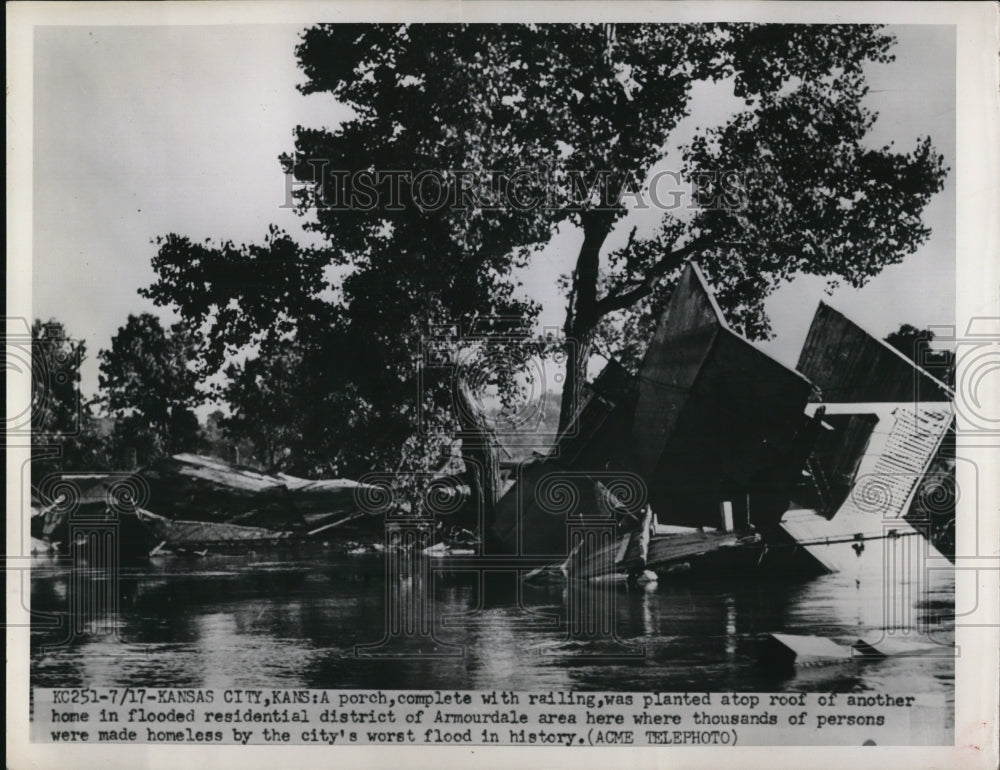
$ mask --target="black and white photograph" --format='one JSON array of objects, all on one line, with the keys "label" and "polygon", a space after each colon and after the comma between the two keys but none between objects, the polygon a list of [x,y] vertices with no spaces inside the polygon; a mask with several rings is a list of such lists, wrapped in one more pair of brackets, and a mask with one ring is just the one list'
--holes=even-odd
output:
[{"label": "black and white photograph", "polygon": [[[6,352],[8,462],[8,638],[23,657],[18,708],[25,754],[8,767],[42,766],[80,751],[88,766],[134,766],[140,749],[165,767],[176,748],[232,746],[218,766],[299,766],[294,754],[239,758],[254,745],[344,751],[391,746],[400,765],[435,748],[461,752],[444,761],[482,761],[495,746],[556,751],[546,766],[581,763],[565,748],[678,752],[693,747],[906,747],[912,768],[996,765],[996,593],[997,374],[1000,370],[995,227],[996,149],[969,145],[996,128],[996,49],[976,52],[967,29],[998,19],[989,3],[908,5],[857,17],[820,2],[814,19],[793,4],[697,4],[677,15],[655,4],[462,3],[285,6],[251,22],[217,4],[166,3],[31,16],[28,2],[16,25],[29,67],[8,94],[9,172],[25,210],[9,228]],[[970,57],[995,92],[964,95],[962,68]],[[960,668],[980,672],[975,710],[964,707]],[[635,766],[673,761],[648,752]]]}]

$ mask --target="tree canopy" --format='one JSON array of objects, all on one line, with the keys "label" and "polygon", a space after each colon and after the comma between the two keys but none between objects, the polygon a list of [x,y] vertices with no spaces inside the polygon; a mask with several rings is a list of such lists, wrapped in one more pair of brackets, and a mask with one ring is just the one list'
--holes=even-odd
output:
[{"label": "tree canopy", "polygon": [[31,428],[33,485],[38,486],[51,471],[92,470],[104,465],[104,442],[92,424],[91,405],[82,399],[80,388],[80,368],[86,357],[86,342],[69,337],[63,323],[52,319],[46,322],[36,319],[31,328],[32,385]]},{"label": "tree canopy", "polygon": [[[460,352],[472,329],[480,340],[529,341],[530,335],[510,334],[511,318],[529,329],[539,309],[520,289],[518,276],[560,225],[578,228],[579,247],[565,285],[563,424],[577,402],[595,341],[628,361],[687,260],[700,261],[731,324],[753,338],[770,333],[762,302],[777,286],[801,271],[858,286],[916,249],[930,235],[920,216],[948,172],[928,139],[914,137],[908,149],[873,146],[869,138],[877,116],[866,105],[865,66],[891,60],[892,37],[879,27],[861,25],[645,24],[462,25],[330,24],[307,29],[297,50],[306,93],[324,93],[353,110],[350,119],[327,129],[297,127],[294,148],[282,161],[298,183],[294,199],[308,226],[324,236],[323,248],[302,248],[273,228],[261,246],[195,244],[178,234],[163,238],[153,264],[158,278],[145,294],[208,330],[207,363],[219,367],[225,350],[266,340],[272,345],[304,335],[327,353],[319,358],[325,385],[365,418],[365,441],[411,434],[430,408],[446,413],[450,392],[441,380],[419,392],[424,341],[443,336]],[[661,225],[652,237],[632,236],[624,248],[608,250],[609,235],[641,198],[650,173],[667,156],[681,120],[698,112],[703,82],[729,91],[736,109],[721,125],[701,126],[679,151],[677,174],[695,185],[693,206],[663,206]],[[506,392],[517,385],[507,371],[486,378]]]},{"label": "tree canopy", "polygon": [[[114,443],[120,450],[133,449],[140,464],[148,463],[164,455],[196,449],[199,442],[199,425],[193,409],[201,400],[198,375],[190,364],[195,360],[198,341],[188,324],[180,321],[165,330],[156,316],[144,313],[137,315],[130,314],[127,321],[112,338],[110,349],[99,351],[99,383],[103,396],[103,405],[115,420]],[[128,468],[132,460],[118,456],[115,462]]]},{"label": "tree canopy", "polygon": [[[501,271],[565,220],[581,227],[583,239],[567,289],[566,337],[575,342],[569,349],[563,421],[579,387],[595,330],[610,313],[636,308],[655,291],[661,298],[688,258],[700,260],[731,322],[753,338],[769,333],[762,300],[781,282],[802,271],[858,285],[914,250],[929,235],[919,216],[931,195],[940,189],[945,171],[926,137],[907,152],[864,142],[877,116],[864,106],[866,63],[890,61],[893,38],[878,27],[859,25],[646,24],[590,25],[326,25],[307,30],[298,51],[307,93],[324,92],[353,108],[356,117],[333,131],[298,128],[294,169],[301,180],[314,179],[318,161],[324,161],[322,183],[300,196],[341,261],[386,265],[405,245],[423,254],[455,253],[466,281],[481,268]],[[372,206],[330,206],[332,193],[347,198],[347,175],[368,169],[460,169],[499,174],[501,189],[524,166],[569,169],[590,195],[569,197],[563,205],[425,211],[416,200],[394,200],[387,179]],[[718,175],[730,173],[739,205],[702,205],[690,213],[666,209],[658,236],[600,259],[609,234],[628,209],[626,196],[664,154],[674,128],[695,109],[695,83],[727,83],[742,106],[725,125],[703,127],[683,150],[680,172],[688,180],[702,180],[701,199],[719,199]],[[548,200],[548,178],[530,177],[521,198]],[[452,173],[447,184],[462,184]]]}]

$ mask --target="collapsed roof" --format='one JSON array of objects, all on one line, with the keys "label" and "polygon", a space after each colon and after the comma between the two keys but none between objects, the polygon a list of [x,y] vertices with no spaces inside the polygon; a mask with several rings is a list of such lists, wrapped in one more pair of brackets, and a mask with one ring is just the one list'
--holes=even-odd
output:
[{"label": "collapsed roof", "polygon": [[817,400],[836,403],[859,402],[940,402],[953,400],[954,392],[946,385],[887,343],[872,336],[832,307],[821,301],[811,324],[796,368],[820,390],[820,396]]},{"label": "collapsed roof", "polygon": [[[753,344],[729,328],[697,265],[689,263],[673,292],[649,346],[638,377],[630,377],[614,363],[607,368],[548,458],[522,470],[517,484],[498,502],[494,534],[508,547],[520,553],[566,554],[568,523],[598,510],[592,483],[617,477],[621,486],[638,488],[635,497],[651,504],[661,523],[718,527],[721,502],[754,498],[755,524],[776,524],[788,504],[786,492],[795,483],[819,424],[804,413],[812,387],[806,378],[757,349]],[[553,496],[558,481],[566,492],[556,501]]]}]

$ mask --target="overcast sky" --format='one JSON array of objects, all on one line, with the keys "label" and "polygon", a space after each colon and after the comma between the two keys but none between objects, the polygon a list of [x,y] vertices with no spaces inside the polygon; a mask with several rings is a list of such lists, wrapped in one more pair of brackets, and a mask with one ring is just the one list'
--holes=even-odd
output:
[{"label": "overcast sky", "polygon": [[[259,25],[196,27],[36,27],[34,62],[34,181],[33,316],[61,320],[73,337],[86,339],[90,353],[83,372],[83,393],[94,394],[97,386],[97,350],[106,346],[129,312],[158,311],[136,293],[155,279],[150,266],[154,236],[175,232],[197,239],[260,241],[272,222],[303,238],[300,219],[283,206],[286,182],[276,158],[293,147],[293,127],[333,125],[345,112],[326,95],[303,96],[294,88],[302,79],[293,56],[300,26]],[[818,301],[822,298],[877,335],[884,335],[905,322],[920,326],[954,324],[955,28],[940,26],[893,27],[898,40],[895,63],[869,67],[870,105],[880,113],[873,142],[911,148],[917,136],[930,135],[952,171],[943,190],[928,206],[924,220],[934,230],[930,241],[901,265],[890,267],[861,290],[843,288],[827,297],[824,278],[801,277],[772,295],[767,306],[777,337],[764,347],[785,362],[793,365]],[[554,287],[558,274],[568,272],[582,236],[566,227],[535,259],[526,277],[529,292],[544,304],[543,324],[561,325],[566,302]],[[727,102],[724,94],[706,100],[677,133],[682,140],[698,127],[726,118]]]}]

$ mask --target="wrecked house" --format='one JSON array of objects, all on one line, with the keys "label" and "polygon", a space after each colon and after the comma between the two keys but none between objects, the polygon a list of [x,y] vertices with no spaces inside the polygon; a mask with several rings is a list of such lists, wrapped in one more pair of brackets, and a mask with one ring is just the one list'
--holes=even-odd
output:
[{"label": "wrecked house", "polygon": [[[78,491],[71,502],[57,501],[41,509],[32,521],[32,534],[45,541],[67,544],[74,517],[89,522],[105,521],[117,528],[121,552],[147,554],[152,547],[196,549],[319,537],[334,529],[348,533],[381,533],[383,521],[360,508],[357,496],[374,488],[348,479],[309,480],[285,475],[273,476],[213,458],[184,453],[162,459],[132,474],[106,474],[84,481],[68,475],[64,481]],[[127,485],[131,491],[117,504],[116,486]]]},{"label": "wrecked house", "polygon": [[[508,556],[579,579],[653,572],[662,575],[698,570],[728,576],[759,568],[841,571],[876,562],[873,555],[920,547],[921,558],[954,557],[954,415],[951,390],[890,346],[874,338],[829,306],[820,303],[799,359],[799,372],[779,363],[730,328],[697,265],[689,263],[675,287],[635,376],[612,360],[590,386],[568,429],[561,433],[549,453],[513,468],[511,485],[489,470],[498,440],[477,417],[463,423],[464,475],[435,475],[427,487],[452,494],[445,508],[459,510],[464,500],[500,498],[489,511],[474,511],[485,556]],[[128,521],[144,554],[152,545],[190,549],[346,535],[381,541],[386,521],[359,502],[367,493],[378,497],[382,488],[345,479],[314,480],[267,474],[195,454],[178,454],[136,472],[146,494]],[[67,505],[48,505],[33,520],[33,533],[49,542],[66,536]],[[81,505],[97,510],[106,507],[113,478],[91,480]]]},{"label": "wrecked house", "polygon": [[[810,529],[837,537],[858,524],[871,530],[871,518],[880,518],[926,537],[935,554],[954,559],[955,462],[953,390],[882,340],[873,337],[830,306],[820,303],[811,325],[797,366],[816,384],[822,403],[824,427],[808,460],[802,483],[795,489],[796,509],[807,509],[838,524],[834,527],[814,521]],[[786,521],[797,519],[800,528],[808,514],[787,514]]]},{"label": "wrecked house", "polygon": [[[634,573],[640,567],[669,569],[674,562],[735,545],[739,536],[775,530],[820,426],[818,417],[805,414],[812,387],[808,380],[765,354],[729,328],[698,267],[691,262],[685,270],[658,325],[637,377],[631,377],[613,362],[598,377],[569,430],[560,436],[550,456],[524,467],[515,485],[498,503],[494,533],[512,554],[566,556],[578,543],[571,542],[570,531],[584,525],[605,529],[607,543],[592,547],[615,556],[604,560],[617,571]],[[622,501],[622,506],[607,506],[599,482]],[[593,565],[596,554],[577,556],[575,561]]]},{"label": "wrecked house", "polygon": [[142,511],[142,520],[155,533],[158,540],[195,546],[199,544],[297,539],[319,536],[336,528],[348,532],[377,532],[383,528],[382,519],[362,510],[358,502],[360,493],[372,487],[347,479],[309,480],[283,474],[273,476],[213,459],[191,454],[180,454],[163,460],[139,473],[150,484],[150,506],[155,512]]},{"label": "wrecked house", "polygon": [[75,543],[84,543],[96,532],[113,532],[119,553],[125,558],[140,554],[144,556],[153,544],[150,532],[136,519],[134,503],[143,496],[143,485],[128,473],[64,473],[50,476],[40,482],[40,499],[37,506],[32,505],[31,535],[38,543],[39,550],[69,551]]},{"label": "wrecked house", "polygon": [[759,530],[773,530],[788,504],[787,492],[798,476],[818,429],[816,421],[804,414],[812,386],[806,378],[767,355],[729,328],[697,265],[691,264],[684,272],[659,323],[639,373],[639,396],[631,429],[636,468],[649,485],[649,498],[660,523],[718,528],[724,503],[733,505],[733,524],[746,528],[747,522]]},{"label": "wrecked house", "polygon": [[279,531],[304,529],[305,521],[291,503],[289,490],[280,478],[204,456],[183,453],[161,459],[137,472],[149,487],[149,508],[162,518],[236,524]]},{"label": "wrecked house", "polygon": [[111,475],[104,473],[68,473],[49,476],[40,481],[41,492],[32,503],[31,537],[52,544],[66,544],[68,540],[68,521],[71,514],[81,510],[91,512],[96,509],[102,513],[107,504],[107,498],[105,484]]},{"label": "wrecked house", "polygon": [[515,484],[499,502],[492,532],[508,554],[552,558],[563,574],[584,579],[614,572],[635,575],[645,569],[664,574],[708,565],[730,571],[766,567],[837,571],[853,568],[874,539],[882,556],[900,548],[919,548],[933,559],[942,522],[929,520],[928,510],[953,522],[954,511],[944,491],[954,421],[950,389],[890,346],[874,338],[827,305],[820,304],[795,371],[774,360],[729,328],[697,265],[688,264],[666,307],[636,378],[612,361],[597,379],[571,425],[547,456],[519,468]]}]

